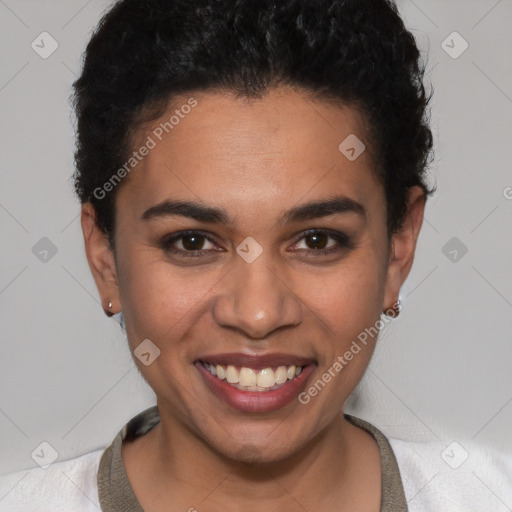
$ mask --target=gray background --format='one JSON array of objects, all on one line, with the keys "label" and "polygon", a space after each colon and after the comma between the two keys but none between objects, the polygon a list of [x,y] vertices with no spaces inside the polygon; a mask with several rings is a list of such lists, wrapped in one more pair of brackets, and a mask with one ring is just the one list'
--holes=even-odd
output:
[{"label": "gray background", "polygon": [[[439,190],[428,205],[414,269],[402,290],[403,314],[385,329],[370,368],[347,410],[374,423],[390,436],[414,440],[444,439],[463,443],[467,437],[501,450],[512,449],[512,238],[512,67],[510,58],[512,7],[511,0],[403,0],[398,3],[408,25],[429,57],[427,78],[435,87],[432,123],[436,141],[436,156],[431,175]],[[109,2],[102,0],[0,0],[0,67],[1,149],[0,220],[1,224],[0,325],[0,473],[37,466],[30,454],[43,441],[49,442],[63,460],[108,445],[127,419],[154,403],[154,396],[135,368],[125,340],[115,320],[105,318],[83,253],[78,204],[73,196],[70,178],[73,170],[73,124],[68,100],[71,84],[80,70],[80,57],[92,29]],[[59,43],[56,52],[43,60],[30,45],[45,30]],[[463,48],[461,38],[450,36],[456,30],[470,45],[457,59],[452,56]],[[56,254],[40,252],[49,244],[41,238],[47,237],[57,248]]]}]

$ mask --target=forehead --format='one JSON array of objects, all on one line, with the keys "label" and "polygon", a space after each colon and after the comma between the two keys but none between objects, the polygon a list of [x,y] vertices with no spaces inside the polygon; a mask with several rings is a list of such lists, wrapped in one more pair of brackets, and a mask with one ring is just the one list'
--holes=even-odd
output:
[{"label": "forehead", "polygon": [[[380,193],[380,186],[373,171],[362,117],[356,109],[314,99],[305,92],[282,88],[271,90],[264,98],[250,100],[222,92],[204,92],[176,97],[160,117],[142,126],[133,142],[134,150],[144,145],[151,146],[149,152],[137,165],[127,180],[132,184],[119,192],[140,204],[139,213],[145,208],[169,198],[192,199],[210,203],[214,197],[218,205],[229,207],[243,206],[247,213],[282,205],[283,201],[291,205],[301,199],[312,199],[339,192],[361,202],[370,191],[376,194]],[[363,144],[367,147],[356,159],[352,158],[363,149]]]}]

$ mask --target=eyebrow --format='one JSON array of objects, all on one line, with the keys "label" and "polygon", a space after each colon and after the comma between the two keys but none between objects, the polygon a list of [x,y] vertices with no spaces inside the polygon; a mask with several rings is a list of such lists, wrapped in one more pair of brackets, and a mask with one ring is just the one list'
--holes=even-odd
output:
[{"label": "eyebrow", "polygon": [[[146,220],[170,216],[181,216],[191,218],[200,222],[231,225],[234,223],[232,219],[225,210],[215,207],[207,206],[201,203],[177,200],[166,200],[158,204],[149,208],[142,214],[141,219]],[[311,202],[293,207],[280,216],[279,222],[282,224],[316,219],[336,214],[354,213],[361,216],[366,217],[366,209],[362,204],[350,198],[343,196],[337,196],[327,200]]]}]

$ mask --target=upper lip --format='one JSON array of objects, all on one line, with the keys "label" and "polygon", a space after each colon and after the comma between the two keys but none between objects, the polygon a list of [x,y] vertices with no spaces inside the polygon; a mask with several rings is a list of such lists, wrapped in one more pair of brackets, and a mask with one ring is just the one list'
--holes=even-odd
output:
[{"label": "upper lip", "polygon": [[280,353],[272,353],[257,355],[238,353],[226,353],[224,354],[218,354],[206,355],[198,358],[197,361],[215,365],[232,365],[238,367],[247,367],[253,369],[262,369],[271,367],[288,366],[306,366],[315,362],[313,359],[296,355]]}]

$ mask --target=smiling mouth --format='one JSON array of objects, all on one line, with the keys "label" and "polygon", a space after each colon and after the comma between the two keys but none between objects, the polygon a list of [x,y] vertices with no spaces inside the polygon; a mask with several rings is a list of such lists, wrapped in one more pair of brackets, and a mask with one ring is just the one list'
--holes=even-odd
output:
[{"label": "smiling mouth", "polygon": [[201,365],[210,373],[219,380],[223,381],[238,390],[252,392],[266,392],[275,390],[281,388],[287,383],[296,379],[301,374],[304,367],[292,365],[288,366],[269,367],[260,369],[256,369],[244,366],[239,367],[233,365],[211,364],[200,360]]}]

